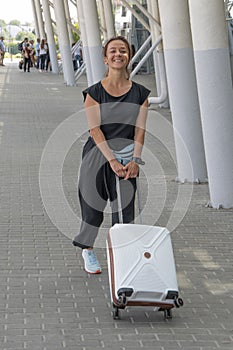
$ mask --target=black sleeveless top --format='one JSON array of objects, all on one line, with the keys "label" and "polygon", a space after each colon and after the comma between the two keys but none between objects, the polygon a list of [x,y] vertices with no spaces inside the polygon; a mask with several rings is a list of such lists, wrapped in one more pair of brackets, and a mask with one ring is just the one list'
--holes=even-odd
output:
[{"label": "black sleeveless top", "polygon": [[132,85],[128,92],[120,96],[115,97],[111,95],[105,90],[101,82],[101,81],[83,90],[84,102],[88,93],[94,100],[100,104],[101,119],[101,123],[100,127],[109,145],[112,149],[119,150],[126,146],[134,140],[135,124],[139,113],[140,107],[145,101],[149,95],[150,91],[142,85],[132,81]]}]

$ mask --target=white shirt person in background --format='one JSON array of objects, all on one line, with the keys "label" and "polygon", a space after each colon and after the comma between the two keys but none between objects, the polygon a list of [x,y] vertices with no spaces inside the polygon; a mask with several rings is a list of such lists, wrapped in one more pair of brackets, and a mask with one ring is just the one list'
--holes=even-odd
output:
[{"label": "white shirt person in background", "polygon": [[47,52],[48,48],[46,42],[45,44],[45,39],[42,39],[40,45],[39,51],[40,63],[40,72],[43,72],[45,69],[45,63],[47,55]]}]

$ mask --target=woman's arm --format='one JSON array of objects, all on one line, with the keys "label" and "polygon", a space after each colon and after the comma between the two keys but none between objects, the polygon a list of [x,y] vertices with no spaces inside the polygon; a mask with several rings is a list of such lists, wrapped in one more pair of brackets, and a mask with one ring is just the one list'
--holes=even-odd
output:
[{"label": "woman's arm", "polygon": [[137,119],[135,128],[134,145],[134,152],[133,156],[139,158],[141,158],[142,148],[143,148],[145,136],[146,124],[148,109],[148,100],[146,100],[142,106],[141,106],[139,114]]},{"label": "woman's arm", "polygon": [[[141,158],[142,149],[144,144],[145,133],[146,127],[146,122],[148,110],[148,101],[147,99],[141,107],[136,123],[135,127],[134,144],[134,150],[133,157],[140,158]],[[133,161],[129,162],[125,167],[127,174],[124,179],[132,178],[137,176],[139,171],[139,167],[138,164]]]}]

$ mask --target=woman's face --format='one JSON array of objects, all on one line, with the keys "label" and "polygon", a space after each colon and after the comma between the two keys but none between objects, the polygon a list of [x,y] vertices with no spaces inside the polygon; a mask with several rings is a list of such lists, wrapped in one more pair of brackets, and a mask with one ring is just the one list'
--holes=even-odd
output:
[{"label": "woman's face", "polygon": [[127,45],[121,40],[112,40],[108,45],[105,58],[104,59],[105,64],[108,64],[109,68],[121,69],[124,68],[124,69],[128,66],[129,60],[129,53]]}]

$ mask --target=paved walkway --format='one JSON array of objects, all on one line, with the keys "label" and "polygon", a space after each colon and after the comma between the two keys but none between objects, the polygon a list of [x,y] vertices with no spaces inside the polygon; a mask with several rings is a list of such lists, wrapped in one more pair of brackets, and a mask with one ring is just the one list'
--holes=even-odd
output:
[{"label": "paved walkway", "polygon": [[[70,238],[74,233],[75,223],[70,224],[65,204],[56,197],[57,179],[45,181],[40,167],[41,157],[49,153],[46,143],[56,137],[54,153],[50,153],[50,164],[55,164],[49,170],[52,174],[57,165],[56,154],[62,151],[67,139],[71,143],[63,163],[62,182],[66,200],[75,217],[80,216],[76,193],[76,184],[81,148],[86,135],[78,136],[79,130],[83,130],[85,121],[79,114],[78,123],[74,127],[77,134],[75,143],[56,128],[63,124],[65,132],[66,121],[82,108],[81,90],[87,85],[84,77],[76,88],[66,88],[61,77],[48,73],[41,74],[34,69],[30,74],[21,72],[14,63],[7,63],[6,67],[0,67],[0,190],[1,196],[0,207],[0,350],[63,350],[123,349],[168,350],[228,350],[233,348],[233,210],[215,210],[205,206],[209,199],[207,185],[177,184],[174,180],[176,176],[172,140],[168,148],[150,132],[147,136],[146,148],[150,150],[157,170],[156,175],[150,174],[147,181],[142,173],[143,203],[149,205],[150,210],[145,213],[145,222],[175,226],[172,235],[180,292],[185,304],[183,308],[175,309],[171,320],[165,320],[162,314],[150,308],[129,308],[121,313],[121,320],[114,321],[111,314],[105,247],[103,237],[99,241],[97,250],[104,272],[97,276],[88,276],[83,269],[80,251],[72,246]],[[169,110],[157,108],[157,112],[151,111],[159,125],[160,114],[165,120],[170,121]],[[153,76],[136,76],[136,80],[153,88]],[[54,212],[64,204],[65,209],[59,213],[60,221],[51,210],[51,198],[54,203]],[[109,224],[107,213],[103,228],[103,236]],[[41,198],[40,185],[46,190]]]}]

